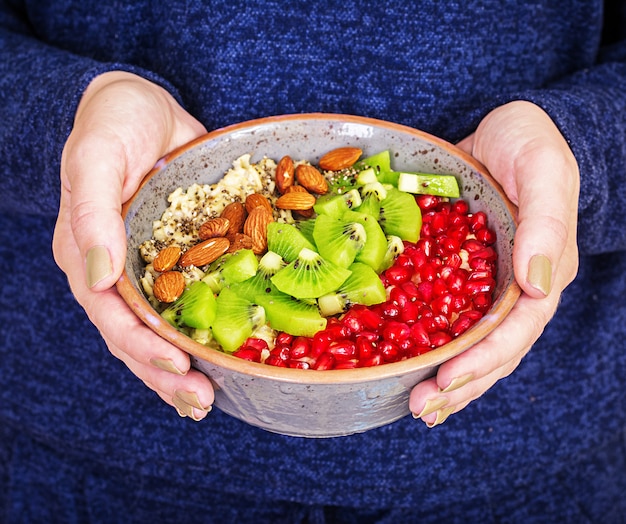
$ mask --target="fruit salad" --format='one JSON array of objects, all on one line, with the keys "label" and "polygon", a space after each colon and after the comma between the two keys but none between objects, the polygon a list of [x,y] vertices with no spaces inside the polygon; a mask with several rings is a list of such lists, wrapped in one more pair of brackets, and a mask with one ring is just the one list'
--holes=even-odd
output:
[{"label": "fruit salad", "polygon": [[359,147],[342,147],[329,152],[316,163],[288,156],[251,163],[249,154],[241,156],[218,183],[179,188],[169,196],[169,206],[154,224],[153,236],[141,245],[140,252],[147,265],[141,283],[151,303],[169,323],[198,342],[247,360],[283,367],[322,370],[367,367],[404,360],[442,346],[472,327],[491,308],[496,281],[496,236],[483,212],[471,213],[467,202],[461,199],[457,179],[452,175],[394,171],[389,150],[364,158]]}]

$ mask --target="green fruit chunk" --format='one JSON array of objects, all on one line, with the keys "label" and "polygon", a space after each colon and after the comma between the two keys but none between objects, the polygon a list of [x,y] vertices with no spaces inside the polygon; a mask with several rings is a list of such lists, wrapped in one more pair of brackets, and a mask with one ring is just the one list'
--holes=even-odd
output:
[{"label": "green fruit chunk", "polygon": [[362,204],[358,207],[353,210],[355,211],[373,216],[377,221],[380,213],[380,199],[376,196],[372,195],[368,195],[362,199]]},{"label": "green fruit chunk", "polygon": [[379,274],[387,249],[387,240],[378,220],[369,214],[356,211],[349,211],[344,214],[343,219],[349,221],[354,221],[359,223],[365,228],[366,239],[365,243],[360,251],[356,254],[355,261],[364,263],[368,265]]},{"label": "green fruit chunk", "polygon": [[258,295],[272,294],[279,293],[275,285],[271,282],[271,278],[281,269],[286,265],[282,257],[273,251],[269,251],[259,260],[256,274],[250,278],[242,282],[230,286],[231,290],[250,301],[254,301]]},{"label": "green fruit chunk", "polygon": [[300,299],[315,298],[336,290],[350,275],[350,271],[324,259],[316,252],[304,247],[300,252],[295,260],[275,274],[271,279],[278,289],[284,293]]},{"label": "green fruit chunk", "polygon": [[339,194],[330,194],[324,195],[317,199],[313,209],[319,215],[327,215],[335,217],[340,217],[346,211],[358,207],[362,201],[361,195],[357,189],[351,189],[345,193]]},{"label": "green fruit chunk", "polygon": [[226,352],[233,352],[241,346],[245,341],[257,328],[266,323],[265,312],[263,308],[241,296],[229,288],[223,288],[216,300],[217,309],[212,328],[213,337]]},{"label": "green fruit chunk", "polygon": [[313,234],[317,250],[323,258],[346,269],[353,261],[366,242],[366,232],[363,226],[358,222],[351,221],[340,218],[335,218],[328,215],[319,215],[316,220]]},{"label": "green fruit chunk", "polygon": [[267,227],[267,236],[268,250],[275,252],[282,257],[285,261],[290,262],[294,261],[297,257],[299,252],[304,248],[315,250],[315,246],[307,239],[297,227],[291,224],[275,222],[270,222]]},{"label": "green fruit chunk", "polygon": [[161,314],[163,318],[175,327],[189,327],[199,329],[208,329],[213,323],[216,313],[216,300],[213,292],[209,286],[201,281],[196,281],[191,284],[176,301],[166,308]]},{"label": "green fruit chunk", "polygon": [[421,211],[415,200],[414,195],[392,188],[387,191],[387,197],[381,203],[380,218],[379,218],[383,231],[388,235],[395,235],[406,241],[415,242],[419,239],[422,223]]},{"label": "green fruit chunk", "polygon": [[393,235],[387,235],[387,248],[380,270],[383,271],[387,269],[392,266],[394,262],[396,257],[404,251],[404,244],[401,238],[397,236]]},{"label": "green fruit chunk", "polygon": [[316,333],[326,327],[327,320],[321,316],[317,305],[306,303],[286,294],[280,293],[269,295],[262,295],[257,297],[257,302],[264,308],[269,326],[278,331],[283,331],[295,336],[304,336],[311,337]]},{"label": "green fruit chunk", "polygon": [[454,198],[458,198],[460,194],[457,178],[452,175],[442,175],[418,173],[411,173],[399,172],[397,188],[401,191],[417,194],[424,194],[431,195]]},{"label": "green fruit chunk", "polygon": [[234,253],[224,261],[221,271],[222,276],[226,284],[231,284],[243,281],[255,275],[257,271],[258,263],[258,258],[251,249],[240,249]]},{"label": "green fruit chunk", "polygon": [[318,304],[322,315],[326,317],[338,314],[346,310],[350,305],[355,304],[371,305],[381,303],[386,300],[386,291],[380,278],[376,272],[368,265],[361,263],[354,263],[349,267],[351,274],[336,292],[322,296],[318,300]]},{"label": "green fruit chunk", "polygon": [[311,244],[311,245],[315,245],[315,241],[313,236],[313,232],[316,218],[309,218],[311,219],[301,220],[297,222],[296,226],[298,229]]},{"label": "green fruit chunk", "polygon": [[390,154],[390,150],[384,150],[376,154],[363,159],[354,164],[354,169],[361,171],[369,168],[373,168],[377,177],[379,177],[381,173],[389,172],[391,171]]}]

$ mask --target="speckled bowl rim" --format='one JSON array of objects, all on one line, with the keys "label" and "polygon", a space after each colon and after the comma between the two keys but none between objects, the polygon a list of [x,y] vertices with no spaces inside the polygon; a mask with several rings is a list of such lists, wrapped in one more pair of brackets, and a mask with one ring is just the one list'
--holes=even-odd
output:
[{"label": "speckled bowl rim", "polygon": [[[500,324],[512,308],[520,295],[521,291],[513,276],[498,299],[487,314],[467,332],[445,345],[424,354],[401,361],[374,367],[320,371],[283,368],[247,361],[207,347],[194,341],[171,326],[153,309],[143,294],[135,288],[125,268],[117,284],[117,290],[133,312],[149,327],[163,338],[191,355],[217,366],[242,374],[288,383],[309,384],[363,383],[410,374],[419,370],[436,367],[467,350],[484,338]],[[265,117],[234,124],[210,132],[174,150],[160,159],[146,176],[133,196],[122,207],[122,218],[126,218],[129,208],[148,180],[173,160],[205,142],[235,134],[240,131],[262,126],[308,120],[334,121],[338,123],[353,123],[386,128],[390,130],[410,134],[432,143],[458,157],[486,179],[499,195],[508,210],[514,226],[517,222],[517,209],[510,201],[500,186],[481,163],[451,143],[430,134],[404,125],[372,118],[351,115],[322,113],[302,113]]]}]

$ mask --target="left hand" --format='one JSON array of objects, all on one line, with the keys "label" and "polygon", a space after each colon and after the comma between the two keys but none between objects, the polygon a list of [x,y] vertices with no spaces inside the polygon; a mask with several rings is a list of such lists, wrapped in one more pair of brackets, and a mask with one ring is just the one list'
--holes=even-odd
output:
[{"label": "left hand", "polygon": [[523,293],[506,319],[487,337],[465,352],[441,365],[436,376],[415,386],[410,395],[409,407],[416,418],[420,418],[430,427],[442,423],[451,414],[459,411],[483,394],[499,380],[512,373],[537,340],[556,311],[561,293],[574,278],[578,268],[578,252],[576,238],[579,184],[579,171],[573,154],[555,124],[543,110],[530,102],[516,101],[497,108],[487,115],[473,134],[462,141],[458,146],[484,164],[519,210],[513,257],[514,273]]}]

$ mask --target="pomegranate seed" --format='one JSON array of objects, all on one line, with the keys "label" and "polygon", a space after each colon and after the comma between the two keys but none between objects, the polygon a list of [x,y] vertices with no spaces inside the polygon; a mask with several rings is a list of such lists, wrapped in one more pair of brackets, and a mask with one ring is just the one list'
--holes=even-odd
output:
[{"label": "pomegranate seed", "polygon": [[453,238],[461,244],[465,241],[470,232],[468,224],[462,224],[460,225],[451,227],[446,234],[450,237]]},{"label": "pomegranate seed", "polygon": [[301,336],[296,338],[293,342],[291,346],[291,352],[290,354],[292,359],[300,359],[309,356],[311,348],[311,343],[310,339]]},{"label": "pomegranate seed", "polygon": [[354,359],[350,360],[348,360],[336,363],[334,369],[355,369],[358,365],[358,361]]},{"label": "pomegranate seed", "polygon": [[270,352],[270,356],[279,358],[282,360],[287,360],[290,358],[291,350],[290,346],[286,345],[276,345]]},{"label": "pomegranate seed", "polygon": [[485,227],[485,228],[478,230],[475,234],[476,238],[480,241],[486,245],[491,245],[495,243],[497,237],[494,231],[490,229]]},{"label": "pomegranate seed", "polygon": [[364,337],[358,337],[356,341],[356,348],[359,359],[365,359],[369,358],[377,353],[377,350],[373,342]]},{"label": "pomegranate seed", "polygon": [[422,282],[426,281],[433,282],[437,277],[437,269],[433,263],[426,263],[419,268],[419,275]]},{"label": "pomegranate seed", "polygon": [[448,216],[443,213],[437,213],[433,218],[431,224],[432,232],[436,235],[440,235],[445,232],[448,226]]},{"label": "pomegranate seed", "polygon": [[466,331],[475,324],[478,319],[473,315],[467,314],[465,313],[478,313],[480,318],[482,315],[476,311],[461,313],[451,326],[450,332],[453,337],[457,337]]},{"label": "pomegranate seed", "polygon": [[411,331],[409,327],[406,323],[395,321],[388,321],[383,329],[383,338],[388,341],[398,342],[409,338]]},{"label": "pomegranate seed", "polygon": [[313,365],[312,368],[316,370],[328,370],[333,369],[335,362],[335,358],[331,353],[327,352],[322,352],[319,356]]},{"label": "pomegranate seed", "polygon": [[[419,251],[423,252],[426,257],[430,257],[434,249],[435,241],[431,238],[420,238],[417,243],[417,247]],[[414,266],[418,266],[414,262]]]},{"label": "pomegranate seed", "polygon": [[286,363],[287,367],[297,369],[310,369],[310,364],[308,361],[292,360],[291,360]]},{"label": "pomegranate seed", "polygon": [[451,304],[451,308],[453,312],[459,312],[467,308],[470,304],[470,298],[464,294],[459,295],[455,295]]},{"label": "pomegranate seed", "polygon": [[432,301],[433,293],[433,283],[429,281],[424,281],[419,283],[417,287],[420,294],[421,298],[424,302],[429,303]]},{"label": "pomegranate seed", "polygon": [[481,293],[491,293],[495,287],[496,281],[492,278],[485,278],[487,279],[473,280],[468,280],[465,285],[465,292],[471,296]]},{"label": "pomegranate seed", "polygon": [[485,247],[476,251],[474,251],[469,254],[470,260],[473,258],[478,258],[483,259],[490,262],[496,260],[497,254],[493,247],[489,246],[490,247]]},{"label": "pomegranate seed", "polygon": [[287,367],[287,363],[286,360],[282,359],[279,357],[275,355],[271,355],[265,360],[264,364],[271,365],[277,367]]},{"label": "pomegranate seed", "polygon": [[437,244],[441,249],[443,254],[458,253],[460,247],[460,243],[457,239],[448,236],[444,236],[439,238]]},{"label": "pomegranate seed", "polygon": [[470,254],[477,251],[481,250],[485,247],[484,246],[481,242],[476,239],[466,239],[462,244],[461,248],[466,251]]},{"label": "pomegranate seed", "polygon": [[430,339],[424,321],[419,321],[411,326],[411,335],[416,345],[420,346],[430,346]]},{"label": "pomegranate seed", "polygon": [[412,347],[407,350],[407,358],[415,357],[431,351],[433,349],[429,346],[431,345],[427,346],[413,345]]},{"label": "pomegranate seed", "polygon": [[379,353],[371,357],[359,360],[357,367],[372,367],[380,365],[384,363],[382,354]]},{"label": "pomegranate seed", "polygon": [[360,320],[354,315],[345,315],[342,320],[343,325],[349,333],[357,333],[363,330],[363,326]]},{"label": "pomegranate seed", "polygon": [[283,332],[282,332],[277,335],[275,342],[276,345],[287,345],[291,344],[291,343],[295,337],[293,335]]},{"label": "pomegranate seed", "polygon": [[396,258],[394,262],[394,265],[401,267],[409,267],[409,268],[413,265],[412,262],[411,258],[407,255],[403,253],[400,253]]},{"label": "pomegranate seed", "polygon": [[456,201],[455,201],[452,206],[452,211],[461,215],[465,215],[469,212],[469,207],[466,201],[460,199]]},{"label": "pomegranate seed", "polygon": [[441,314],[445,316],[449,316],[451,312],[451,306],[453,299],[453,294],[447,293],[436,298],[432,302],[432,309],[435,314]]},{"label": "pomegranate seed", "polygon": [[242,346],[233,353],[233,355],[239,358],[253,362],[261,363],[261,351],[252,346]]},{"label": "pomegranate seed", "polygon": [[475,309],[480,312],[486,312],[490,308],[492,304],[492,300],[491,293],[479,293],[473,297],[472,300]]},{"label": "pomegranate seed", "polygon": [[419,296],[419,293],[417,287],[415,283],[411,281],[403,283],[402,283],[400,287],[404,291],[411,301],[415,301]]},{"label": "pomegranate seed", "polygon": [[446,344],[452,340],[452,336],[446,332],[439,331],[434,333],[430,334],[431,343],[433,347],[440,347]]},{"label": "pomegranate seed", "polygon": [[391,284],[400,284],[409,281],[412,275],[412,266],[398,266],[394,265],[385,271],[385,276],[390,283]]},{"label": "pomegranate seed", "polygon": [[475,232],[486,227],[487,223],[487,217],[484,212],[480,211],[480,212],[475,213],[470,216],[470,228],[472,232]]},{"label": "pomegranate seed", "polygon": [[441,278],[438,278],[434,280],[433,285],[433,296],[436,297],[442,296],[448,292],[448,288],[445,281]]},{"label": "pomegranate seed", "polygon": [[380,328],[384,322],[383,318],[375,311],[371,309],[365,307],[361,307],[355,306],[353,309],[354,313],[361,322],[365,328],[369,329],[376,330]]},{"label": "pomegranate seed", "polygon": [[400,350],[397,344],[391,341],[383,341],[380,345],[380,350],[384,361],[388,363],[393,362],[399,361],[401,359],[401,355]]},{"label": "pomegranate seed", "polygon": [[436,330],[442,331],[446,331],[449,329],[450,325],[448,319],[442,314],[438,315],[434,315],[432,318],[432,321]]},{"label": "pomegranate seed", "polygon": [[313,338],[311,345],[311,355],[313,358],[317,358],[327,349],[330,344],[332,339],[325,330],[316,333]]},{"label": "pomegranate seed", "polygon": [[414,323],[417,319],[419,314],[419,303],[415,301],[408,301],[401,310],[400,315],[400,320],[405,323],[410,324]]},{"label": "pomegranate seed", "polygon": [[446,266],[451,268],[454,269],[459,269],[462,264],[462,260],[458,252],[454,252],[456,253],[450,253],[447,258],[446,261]]},{"label": "pomegranate seed", "polygon": [[402,288],[397,286],[392,288],[389,294],[389,298],[391,302],[402,308],[406,307],[407,304],[410,300],[408,296]]},{"label": "pomegranate seed", "polygon": [[355,357],[357,352],[355,342],[348,340],[338,340],[340,341],[333,342],[328,346],[327,352],[333,355],[336,360],[344,360],[351,359]]},{"label": "pomegranate seed", "polygon": [[400,310],[399,306],[390,302],[386,302],[382,304],[381,303],[380,307],[383,317],[390,319],[398,317],[400,314]]},{"label": "pomegranate seed", "polygon": [[450,276],[447,281],[448,290],[454,294],[458,294],[463,292],[465,284],[468,279],[468,271],[459,268],[452,272]]},{"label": "pomegranate seed", "polygon": [[263,339],[258,338],[254,337],[250,337],[244,342],[243,346],[246,346],[254,348],[258,350],[259,351],[267,350],[268,346],[267,342]]},{"label": "pomegranate seed", "polygon": [[424,264],[425,264],[427,260],[427,256],[425,252],[420,250],[415,250],[415,252],[409,255],[411,258],[414,268],[419,268]]},{"label": "pomegranate seed", "polygon": [[428,210],[436,208],[441,202],[441,197],[436,196],[432,195],[417,195],[415,199],[419,207],[423,210]]}]

